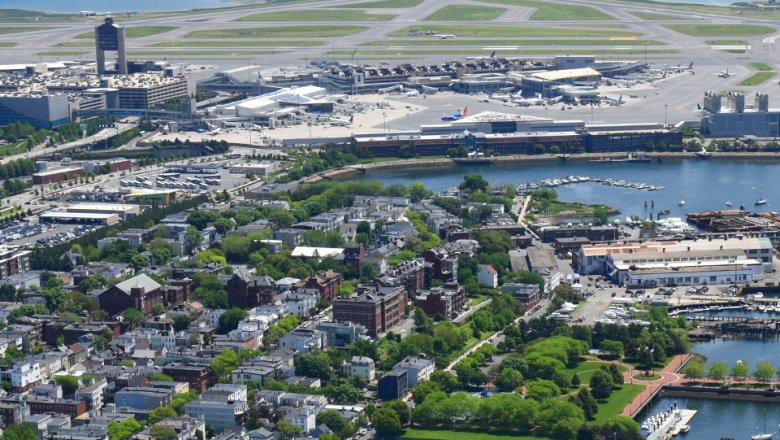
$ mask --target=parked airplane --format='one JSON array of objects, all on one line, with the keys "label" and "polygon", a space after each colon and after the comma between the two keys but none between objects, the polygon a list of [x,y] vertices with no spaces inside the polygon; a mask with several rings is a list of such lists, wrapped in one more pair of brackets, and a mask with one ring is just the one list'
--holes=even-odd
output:
[{"label": "parked airplane", "polygon": [[718,75],[720,77],[725,78],[729,78],[730,76],[728,69],[728,67],[725,71],[721,71]]},{"label": "parked airplane", "polygon": [[329,121],[331,125],[340,126],[344,126],[352,124],[354,121],[354,116],[351,116],[349,120],[346,120],[338,118],[330,118]]},{"label": "parked airplane", "polygon": [[444,121],[447,121],[456,120],[460,118],[465,116],[467,112],[467,107],[461,112],[451,114],[447,114],[443,115],[441,119]]},{"label": "parked airplane", "polygon": [[499,94],[493,95],[492,93],[488,93],[488,97],[491,99],[499,100],[504,102],[508,101],[512,99],[512,96],[509,94]]},{"label": "parked airplane", "polygon": [[513,97],[510,101],[519,105],[527,107],[537,105],[544,105],[546,102],[546,100],[539,98],[522,98],[516,99]]},{"label": "parked airplane", "polygon": [[480,56],[466,57],[467,61],[471,61],[483,59],[490,59],[495,57],[496,51],[494,51],[488,56]]},{"label": "parked airplane", "polygon": [[411,91],[406,91],[404,94],[408,97],[413,97],[418,96],[421,94],[416,90],[409,90]]},{"label": "parked airplane", "polygon": [[437,88],[425,86],[426,85],[422,85],[422,89],[424,93],[429,94],[434,94],[439,91],[438,90]]}]

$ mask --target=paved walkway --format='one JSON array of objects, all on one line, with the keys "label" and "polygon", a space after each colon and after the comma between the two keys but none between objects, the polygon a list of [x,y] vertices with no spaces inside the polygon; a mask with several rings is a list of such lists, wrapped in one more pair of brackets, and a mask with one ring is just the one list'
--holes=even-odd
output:
[{"label": "paved walkway", "polygon": [[660,371],[656,371],[653,373],[662,377],[652,381],[642,381],[633,379],[634,375],[639,374],[639,370],[636,370],[634,366],[616,361],[611,361],[611,363],[616,363],[629,369],[624,373],[624,382],[628,384],[637,384],[646,385],[642,392],[622,411],[620,415],[629,417],[643,404],[652,397],[659,387],[680,382],[683,378],[682,373],[679,374],[675,372],[686,360],[691,354],[676,355],[675,358]]}]

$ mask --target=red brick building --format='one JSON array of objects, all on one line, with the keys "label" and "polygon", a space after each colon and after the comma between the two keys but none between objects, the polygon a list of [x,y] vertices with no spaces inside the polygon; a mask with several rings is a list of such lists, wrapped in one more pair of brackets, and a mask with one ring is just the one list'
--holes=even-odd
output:
[{"label": "red brick building", "polygon": [[163,368],[163,374],[170,376],[174,382],[187,382],[191,388],[195,390],[199,393],[203,393],[209,388],[216,384],[216,379],[212,371],[211,366],[178,365],[168,366]]},{"label": "red brick building", "polygon": [[161,304],[166,305],[165,298],[161,288],[162,286],[144,274],[142,274],[109,288],[98,296],[99,308],[109,313],[110,317],[118,314],[129,308],[135,308],[148,318],[154,315],[152,309],[155,304]]},{"label": "red brick building", "polygon": [[339,297],[333,299],[333,314],[335,322],[351,322],[365,326],[369,335],[374,337],[391,329],[400,324],[406,316],[405,307],[408,301],[408,295],[405,289],[400,286],[363,285],[358,287],[358,292],[349,298]]},{"label": "red brick building", "polygon": [[362,260],[365,256],[365,252],[362,242],[357,244],[347,244],[343,252],[344,256],[344,265],[349,265],[358,269],[359,270],[361,268]]},{"label": "red brick building", "polygon": [[306,279],[303,287],[317,289],[320,293],[320,297],[322,300],[331,301],[336,297],[337,291],[341,284],[341,275],[329,269],[328,271],[319,273],[316,276]]},{"label": "red brick building", "polygon": [[246,269],[237,269],[229,280],[223,281],[223,285],[228,294],[228,300],[230,307],[250,308],[262,305],[273,304],[277,291],[273,278],[266,276],[251,276]]},{"label": "red brick building", "polygon": [[86,174],[86,170],[79,166],[75,166],[71,167],[66,167],[49,170],[41,171],[33,174],[33,183],[37,185],[61,182],[76,179]]},{"label": "red brick building", "polygon": [[462,312],[466,302],[465,288],[457,283],[447,283],[442,287],[433,288],[429,290],[418,292],[416,305],[423,309],[427,315],[432,316],[438,313],[446,318],[455,318]]},{"label": "red brick building", "polygon": [[87,412],[87,404],[85,400],[49,399],[51,398],[39,398],[41,399],[27,400],[32,415],[39,414],[46,414],[53,413],[70,415],[71,418],[75,418]]}]

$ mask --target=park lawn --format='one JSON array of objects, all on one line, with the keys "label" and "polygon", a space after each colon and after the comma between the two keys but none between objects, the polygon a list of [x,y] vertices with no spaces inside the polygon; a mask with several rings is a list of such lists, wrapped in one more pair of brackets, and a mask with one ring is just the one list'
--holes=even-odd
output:
[{"label": "park lawn", "polygon": [[644,20],[651,20],[649,21],[658,20],[689,20],[692,18],[676,15],[658,14],[654,13],[636,12],[631,12],[631,14],[638,17]]},{"label": "park lawn", "polygon": [[[159,34],[172,31],[178,29],[178,26],[137,26],[133,27],[125,27],[125,34],[126,38],[140,38]],[[86,39],[95,40],[94,31],[81,34],[75,37],[77,39]]]},{"label": "park lawn", "polygon": [[450,5],[438,10],[425,18],[424,21],[491,21],[498,17],[506,11],[506,9],[493,7],[468,5]]},{"label": "park lawn", "polygon": [[20,154],[26,151],[26,141],[18,141],[20,142],[13,143],[0,147],[0,156],[4,156]]},{"label": "park lawn", "polygon": [[749,43],[745,40],[706,40],[705,43],[709,45],[746,45]]},{"label": "park lawn", "polygon": [[34,32],[41,32],[58,28],[54,27],[32,27],[28,26],[26,27],[0,27],[0,35],[4,35],[17,33]]},{"label": "park lawn", "polygon": [[563,3],[551,3],[527,0],[476,0],[482,2],[534,8],[538,9],[530,18],[531,21],[558,21],[575,20],[579,21],[596,20],[615,20],[615,17],[602,12],[594,8],[583,6],[570,5]]},{"label": "park lawn", "polygon": [[53,46],[54,47],[95,47],[95,43],[94,42],[86,41],[82,41],[80,42],[67,42],[59,43]]},{"label": "park lawn", "polygon": [[308,22],[325,21],[344,22],[367,21],[389,21],[397,16],[394,14],[368,14],[363,10],[339,10],[314,9],[308,10],[284,11],[249,15],[233,21],[279,22]]},{"label": "park lawn", "polygon": [[659,41],[653,40],[608,40],[600,39],[596,40],[576,39],[552,39],[522,40],[489,40],[467,39],[446,40],[432,39],[397,39],[393,40],[382,40],[361,44],[361,46],[378,46],[382,47],[395,46],[400,46],[404,47],[413,46],[475,46],[486,47],[499,46],[503,47],[510,46],[554,46],[558,47],[573,46],[642,46],[647,45],[652,46],[665,44]]},{"label": "park lawn", "polygon": [[777,72],[759,72],[737,84],[740,86],[756,86],[762,84],[777,75]]},{"label": "park lawn", "polygon": [[465,428],[461,427],[454,430],[450,427],[421,427],[407,428],[399,438],[421,439],[460,440],[521,440],[546,439],[546,437],[535,437],[530,433],[518,431],[503,430],[479,428]]},{"label": "park lawn", "polygon": [[773,33],[777,30],[773,27],[743,24],[724,25],[709,24],[692,24],[688,25],[664,25],[669,29],[690,36],[722,36],[726,37],[747,36],[755,36]]},{"label": "park lawn", "polygon": [[[627,358],[623,358],[619,361],[625,364],[633,366],[635,370],[640,370],[640,368],[644,368],[645,366],[640,364],[637,360]],[[653,367],[655,370],[659,370],[670,364],[674,360],[674,356],[669,356],[663,365],[655,363]]]},{"label": "park lawn", "polygon": [[747,66],[753,69],[753,70],[762,71],[774,71],[775,69],[771,66],[769,64],[763,63],[747,63]]},{"label": "park lawn", "polygon": [[550,205],[550,210],[553,215],[561,212],[562,211],[574,211],[578,213],[592,211],[595,209],[601,209],[612,210],[613,208],[607,205],[596,204],[590,205],[584,204],[577,202],[563,202],[558,200],[554,200]]},{"label": "park lawn", "polygon": [[353,9],[357,8],[361,9],[378,8],[410,8],[415,7],[425,0],[381,0],[377,1],[357,3],[339,6],[335,8],[349,9]]},{"label": "park lawn", "polygon": [[[602,365],[610,366],[610,363],[604,362],[583,362],[572,368],[567,368],[567,372],[570,373],[570,379],[576,374],[580,379],[582,383],[589,383],[590,379],[595,372],[600,369]],[[627,371],[626,367],[620,366],[621,371]]]},{"label": "park lawn", "polygon": [[[357,50],[356,55],[436,55],[473,55],[475,50],[464,50],[406,49],[400,49],[396,50]],[[608,53],[612,55],[632,55],[653,54],[675,54],[680,52],[675,49],[660,49],[646,50],[640,48],[632,50],[626,49],[612,50]],[[496,55],[527,55],[548,54],[552,54],[552,49],[529,49],[527,50],[496,50]],[[600,50],[596,51],[592,50],[565,50],[566,54],[571,55],[600,55]],[[328,54],[341,55],[351,55],[353,51],[336,50]]]},{"label": "park lawn", "polygon": [[601,400],[597,400],[599,409],[594,418],[593,425],[600,425],[607,421],[610,417],[618,416],[626,406],[636,398],[642,391],[646,385],[624,384],[619,387],[621,388],[614,391],[603,404]]},{"label": "park lawn", "polygon": [[594,28],[621,28],[625,29],[630,27],[623,24],[560,24],[559,26],[579,27]]},{"label": "park lawn", "polygon": [[222,29],[214,29],[192,32],[186,35],[185,38],[308,38],[341,37],[367,30],[368,27],[360,26],[338,25],[324,26],[287,26],[252,28]]},{"label": "park lawn", "polygon": [[[362,159],[359,162],[360,164],[385,162],[403,160],[410,160],[405,158],[393,157],[374,157],[376,158]],[[419,159],[430,159],[445,158],[448,156],[442,155],[438,155],[434,156],[423,156]]]},{"label": "park lawn", "polygon": [[443,25],[439,26],[420,26],[408,27],[388,34],[392,37],[407,37],[409,29],[415,29],[425,31],[436,31],[440,34],[453,34],[460,38],[465,37],[608,37],[640,37],[643,33],[628,31],[609,31],[597,29],[581,29],[538,27],[483,26],[477,25]]},{"label": "park lawn", "polygon": [[0,47],[13,47],[17,45],[19,43],[13,42],[0,42]]},{"label": "park lawn", "polygon": [[248,41],[244,40],[194,41],[182,41],[167,43],[163,42],[149,45],[145,47],[243,47],[292,47],[319,46],[324,45],[322,41],[285,40],[253,40]]},{"label": "park lawn", "polygon": [[469,303],[471,306],[475,306],[481,303],[487,299],[487,296],[483,295],[477,295],[476,297],[470,298],[469,299]]}]

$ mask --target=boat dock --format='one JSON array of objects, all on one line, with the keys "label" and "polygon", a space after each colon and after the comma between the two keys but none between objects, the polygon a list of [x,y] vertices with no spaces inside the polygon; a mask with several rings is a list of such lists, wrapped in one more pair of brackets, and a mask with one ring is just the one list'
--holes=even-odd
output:
[{"label": "boat dock", "polygon": [[562,185],[588,182],[601,183],[606,185],[652,191],[663,190],[667,187],[650,185],[642,183],[628,182],[622,180],[616,181],[609,178],[603,179],[598,177],[592,178],[585,176],[568,176],[564,177],[545,179],[535,183],[530,182],[518,184],[517,191],[531,191],[542,188],[559,186]]}]

